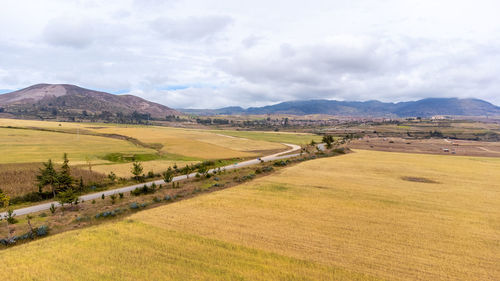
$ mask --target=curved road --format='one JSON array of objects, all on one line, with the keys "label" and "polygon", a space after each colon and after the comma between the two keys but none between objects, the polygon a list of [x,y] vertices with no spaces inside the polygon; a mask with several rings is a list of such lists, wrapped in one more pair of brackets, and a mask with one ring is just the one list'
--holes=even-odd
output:
[{"label": "curved road", "polygon": [[[294,157],[300,155],[299,153],[293,154],[287,154],[302,149],[298,145],[282,143],[292,148],[283,152],[282,152],[255,159],[229,165],[224,167],[220,167],[221,170],[227,170],[236,169],[253,165],[258,164],[262,161],[267,162]],[[162,179],[154,181],[138,184],[100,192],[79,196],[80,201],[84,200],[85,201],[101,198],[102,194],[106,196],[114,194],[129,192],[144,185],[151,186],[153,183],[157,185],[165,183]],[[14,210],[14,214],[18,215],[23,215],[37,212],[49,209],[52,203],[57,207],[61,205],[57,201],[50,202]],[[197,172],[187,175],[175,176],[172,181],[174,182],[184,180],[190,177],[194,177]],[[0,217],[6,217],[6,212],[0,213]],[[209,169],[209,173],[213,172],[216,169]]]}]

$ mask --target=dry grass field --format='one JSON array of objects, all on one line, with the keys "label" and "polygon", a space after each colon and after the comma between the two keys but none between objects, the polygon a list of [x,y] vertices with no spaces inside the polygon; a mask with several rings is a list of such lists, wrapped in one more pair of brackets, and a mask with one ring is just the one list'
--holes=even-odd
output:
[{"label": "dry grass field", "polygon": [[211,131],[215,133],[236,137],[273,142],[289,143],[292,144],[302,145],[311,143],[311,139],[317,142],[321,142],[322,136],[305,133],[281,132],[275,132],[253,131],[243,131],[226,130],[222,131]]},{"label": "dry grass field", "polygon": [[193,130],[163,127],[110,127],[91,129],[97,132],[118,134],[132,137],[146,143],[157,143],[162,145],[162,152],[182,155],[190,157],[205,159],[222,159],[243,157],[251,157],[259,155],[261,151],[280,150],[285,150],[286,146],[276,143],[238,138],[230,137],[219,134],[198,130]]},{"label": "dry grass field", "polygon": [[[12,197],[19,196],[28,193],[38,191],[38,188],[36,184],[36,175],[42,166],[42,163],[22,163],[20,164],[0,164],[0,188],[7,194]],[[84,167],[72,167],[71,172],[74,178],[78,179],[82,178],[84,182],[100,182],[104,180],[105,176],[94,171],[91,172]],[[58,170],[60,165],[55,165]],[[44,189],[48,192],[48,187]]]},{"label": "dry grass field", "polygon": [[[287,147],[278,142],[288,142],[295,143],[299,140],[307,138],[309,140],[318,136],[302,134],[271,134],[264,132],[254,132],[250,133],[249,138],[233,137],[230,135],[235,133],[224,134],[225,131],[214,131],[151,126],[127,125],[92,123],[82,123],[56,122],[25,120],[6,119],[0,119],[0,126],[7,126],[27,128],[38,128],[67,131],[74,133],[76,129],[104,134],[117,134],[134,138],[144,143],[151,144],[157,144],[161,146],[160,152],[168,154],[174,154],[199,159],[222,159],[255,157],[261,155],[286,149]],[[33,134],[44,133],[36,130]],[[10,129],[0,129],[1,131]],[[71,137],[75,138],[75,136],[69,135]],[[261,135],[266,137],[259,137]]]},{"label": "dry grass field", "polygon": [[85,135],[76,135],[72,134],[22,129],[0,128],[0,163],[15,163],[42,162],[46,161],[50,158],[56,161],[62,161],[62,155],[65,151],[72,162],[78,161],[82,163],[87,159],[96,160],[103,155],[114,152],[128,153],[132,154],[137,153],[154,153],[154,150],[137,146],[127,141],[102,137]]},{"label": "dry grass field", "polygon": [[[154,160],[150,161],[141,162],[142,167],[145,174],[152,170],[155,173],[160,173],[167,170],[170,167],[176,165],[180,168],[190,164],[199,163],[199,161],[181,161],[159,160]],[[118,177],[129,178],[132,176],[131,170],[133,165],[132,163],[122,163],[118,164],[95,165],[92,169],[93,171],[107,175],[111,172],[114,172]]]},{"label": "dry grass field", "polygon": [[225,280],[373,280],[378,279],[403,280],[500,280],[500,173],[500,158],[488,158],[396,153],[360,150],[344,156],[308,161],[246,184],[141,212],[119,222],[60,234],[0,252],[0,274],[6,280],[49,280],[71,278],[75,280],[160,280],[172,279]]}]

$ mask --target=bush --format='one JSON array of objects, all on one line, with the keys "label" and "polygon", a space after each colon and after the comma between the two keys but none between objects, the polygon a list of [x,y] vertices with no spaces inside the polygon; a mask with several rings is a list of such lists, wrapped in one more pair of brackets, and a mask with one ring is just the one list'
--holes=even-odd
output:
[{"label": "bush", "polygon": [[120,199],[123,199],[124,198],[124,194],[122,193],[118,193]]},{"label": "bush", "polygon": [[14,211],[9,209],[7,212],[7,217],[6,219],[9,224],[15,224],[19,221],[18,220],[14,218],[16,217],[14,216],[17,215],[12,212]]},{"label": "bush", "polygon": [[47,217],[47,214],[44,212],[40,214],[39,217]]},{"label": "bush", "polygon": [[132,202],[134,203],[131,203],[129,207],[131,208],[129,209],[138,209],[139,207],[139,206],[136,202]]},{"label": "bush", "polygon": [[96,202],[97,201],[93,200],[92,199],[91,204],[95,204]]},{"label": "bush", "polygon": [[279,161],[277,161],[272,165],[277,166],[287,166],[289,162],[288,160],[285,161],[283,160]]},{"label": "bush", "polygon": [[155,196],[152,200],[153,200],[154,204],[155,203],[161,202],[161,199]]},{"label": "bush", "polygon": [[166,195],[164,198],[165,201],[171,201],[172,199],[170,195]]},{"label": "bush", "polygon": [[274,170],[275,169],[271,166],[265,166],[267,167],[263,167],[262,170],[264,172],[270,172]]},{"label": "bush", "polygon": [[137,188],[131,191],[131,195],[138,196],[140,195],[154,193],[156,190],[156,185],[154,184],[149,187],[146,185],[142,186],[144,187]]},{"label": "bush", "polygon": [[116,214],[115,211],[104,211],[106,212],[99,213],[95,215],[95,217],[96,219],[101,218],[113,217],[117,215]]},{"label": "bush", "polygon": [[37,236],[40,237],[44,236],[48,234],[48,226],[44,225],[43,225],[39,227],[35,230]]},{"label": "bush", "polygon": [[49,209],[52,214],[54,214],[56,210],[56,208],[54,204],[51,204],[50,209]]}]

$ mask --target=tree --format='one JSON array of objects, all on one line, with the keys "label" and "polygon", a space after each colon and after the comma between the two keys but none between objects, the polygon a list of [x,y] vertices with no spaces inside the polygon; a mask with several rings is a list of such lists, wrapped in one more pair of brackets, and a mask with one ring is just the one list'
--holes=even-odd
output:
[{"label": "tree", "polygon": [[70,188],[61,192],[57,194],[58,202],[62,205],[60,206],[64,207],[64,204],[73,204],[78,198],[78,196],[74,193],[73,189]]},{"label": "tree", "polygon": [[78,188],[80,192],[84,190],[84,185],[83,178],[81,175],[79,182],[79,186]]},{"label": "tree", "polygon": [[117,177],[115,173],[111,171],[108,175],[108,179],[109,178],[111,182],[115,182]]},{"label": "tree", "polygon": [[[10,202],[10,198],[6,194],[5,195],[1,189],[0,190],[0,201],[4,207],[8,207]],[[9,217],[13,216],[12,215],[12,211],[10,209],[8,212],[8,216],[6,220],[6,224],[8,235],[8,240],[11,241],[11,232],[9,226]]]},{"label": "tree", "polygon": [[7,207],[8,206],[10,201],[10,197],[3,192],[1,188],[0,191],[0,206],[5,207]]},{"label": "tree", "polygon": [[190,174],[192,170],[194,170],[191,166],[187,165],[186,166],[181,169],[183,170],[181,170],[184,175],[186,175],[186,178],[189,178],[189,174]]},{"label": "tree", "polygon": [[327,148],[331,148],[332,144],[334,141],[334,140],[333,136],[329,135],[324,135],[326,136],[323,136],[322,140],[325,144],[326,143]]},{"label": "tree", "polygon": [[143,170],[143,168],[140,162],[135,161],[134,163],[133,161],[133,166],[131,171],[134,176],[135,179],[137,180],[141,180],[142,177],[141,177]]},{"label": "tree", "polygon": [[56,188],[58,184],[58,175],[55,169],[51,160],[50,158],[47,163],[43,163],[44,167],[39,169],[39,174],[35,176],[38,183],[39,193],[41,193],[44,186],[50,186],[53,194],[54,198],[56,194]]},{"label": "tree", "polygon": [[171,167],[169,167],[166,171],[162,173],[163,179],[166,182],[164,183],[168,183],[172,181],[173,177],[173,171]]},{"label": "tree", "polygon": [[61,172],[58,175],[58,180],[59,188],[63,190],[73,189],[73,183],[74,179],[72,178],[69,165],[69,161],[67,155],[67,153],[64,153],[63,160],[63,164],[61,168]]}]

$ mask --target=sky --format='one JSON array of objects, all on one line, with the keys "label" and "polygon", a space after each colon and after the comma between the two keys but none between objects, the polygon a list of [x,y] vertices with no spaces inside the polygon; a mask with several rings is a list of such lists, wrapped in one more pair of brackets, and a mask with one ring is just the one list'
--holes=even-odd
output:
[{"label": "sky", "polygon": [[95,1],[61,0],[0,0],[0,93],[15,90],[39,83],[64,83],[119,94],[133,94],[175,108],[216,108],[228,106],[261,106],[285,101],[313,99],[405,101],[429,97],[481,98],[500,106],[500,0],[326,0],[322,1],[268,0],[239,1],[181,0],[109,0]]}]

